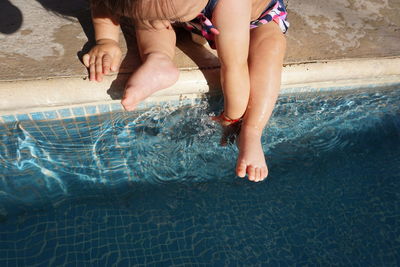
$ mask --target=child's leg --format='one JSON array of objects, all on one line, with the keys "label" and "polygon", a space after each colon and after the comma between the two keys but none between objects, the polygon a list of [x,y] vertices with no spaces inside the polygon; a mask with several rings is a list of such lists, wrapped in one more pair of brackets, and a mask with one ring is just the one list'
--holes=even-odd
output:
[{"label": "child's leg", "polygon": [[173,29],[170,25],[169,29],[165,28],[161,29],[142,29],[136,30],[136,34],[139,50],[143,63],[135,73],[133,73],[127,82],[125,88],[125,93],[122,100],[122,104],[126,110],[134,110],[138,103],[157,91],[164,89],[174,84],[178,80],[179,72],[172,62],[175,52],[176,35]]},{"label": "child's leg", "polygon": [[272,22],[251,30],[249,55],[250,95],[248,106],[243,122],[238,143],[239,151],[239,155],[237,163],[237,174],[243,178],[247,172],[250,181],[261,181],[267,176],[268,172],[261,144],[261,138],[262,132],[272,113],[280,89],[281,75],[284,55],[286,47],[286,40],[279,27],[276,23]]}]

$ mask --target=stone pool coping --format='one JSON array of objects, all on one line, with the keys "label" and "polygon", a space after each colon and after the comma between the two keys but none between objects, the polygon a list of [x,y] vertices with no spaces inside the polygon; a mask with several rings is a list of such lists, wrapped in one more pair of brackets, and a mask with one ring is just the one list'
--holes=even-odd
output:
[{"label": "stone pool coping", "polygon": [[[123,85],[129,74],[115,74],[106,76],[102,83],[90,82],[83,76],[50,78],[46,79],[0,81],[0,115],[25,114],[40,111],[46,111],[68,107],[108,104],[112,104],[117,110],[122,93]],[[381,86],[400,83],[400,57],[381,58],[332,60],[307,62],[291,64],[285,64],[282,75],[282,89],[281,94],[327,90],[350,89],[368,86]],[[158,92],[141,104],[138,108],[145,108],[161,102],[188,103],[207,94],[219,93],[219,68],[201,69],[181,69],[179,81],[173,86]]]}]

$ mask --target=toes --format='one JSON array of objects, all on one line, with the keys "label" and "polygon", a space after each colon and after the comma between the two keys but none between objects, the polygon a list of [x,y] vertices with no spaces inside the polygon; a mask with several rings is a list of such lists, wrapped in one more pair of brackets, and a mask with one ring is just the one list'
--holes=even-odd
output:
[{"label": "toes", "polygon": [[244,178],[246,174],[246,167],[247,167],[245,162],[243,161],[241,161],[237,166],[236,172],[238,177]]},{"label": "toes", "polygon": [[248,179],[251,181],[258,182],[262,181],[267,177],[268,173],[268,169],[265,167],[257,167],[249,166],[247,167],[247,171]]},{"label": "toes", "polygon": [[[160,55],[156,53],[148,56],[144,63],[128,80],[125,87],[125,94],[121,102],[126,110],[131,111],[135,109],[139,103],[157,91],[161,90],[173,85],[179,79],[179,71],[168,57],[164,55]],[[115,64],[110,69],[116,69]]]},{"label": "toes", "polygon": [[131,111],[135,110],[136,106],[136,104],[130,103],[132,102],[127,99],[123,99],[121,102],[121,103],[126,111]]},{"label": "toes", "polygon": [[135,97],[128,96],[124,96],[124,97],[121,101],[121,103],[125,109],[125,110],[130,111],[136,110],[135,109],[137,105],[137,103],[134,98]]},{"label": "toes", "polygon": [[255,181],[256,177],[256,171],[254,167],[252,166],[248,166],[247,170],[248,178],[251,181]]},{"label": "toes", "polygon": [[257,167],[255,171],[255,182],[257,182],[262,181],[261,168]]},{"label": "toes", "polygon": [[261,180],[261,181],[265,179],[268,175],[268,169],[266,167],[262,167],[264,168],[261,168],[261,178],[260,176]]},{"label": "toes", "polygon": [[257,182],[263,181],[268,175],[268,171],[267,167],[254,167],[250,165],[248,167],[244,161],[240,162],[242,163],[239,163],[236,170],[237,176],[244,178],[247,172],[248,180],[252,181]]},{"label": "toes", "polygon": [[130,111],[131,111],[135,110],[137,106],[143,99],[142,100],[139,90],[140,89],[136,86],[132,86],[134,85],[126,84],[124,95],[121,101],[121,103],[125,109],[125,110]]},{"label": "toes", "polygon": [[264,173],[263,177],[264,175],[264,179],[267,178],[268,174],[268,169],[266,166],[264,169]]}]

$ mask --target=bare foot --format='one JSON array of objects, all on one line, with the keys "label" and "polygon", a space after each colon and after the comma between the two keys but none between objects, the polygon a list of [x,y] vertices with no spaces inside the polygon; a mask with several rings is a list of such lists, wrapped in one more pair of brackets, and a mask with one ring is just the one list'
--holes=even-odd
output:
[{"label": "bare foot", "polygon": [[252,129],[247,129],[243,127],[242,128],[237,142],[239,150],[239,154],[237,162],[236,172],[238,176],[243,178],[247,174],[250,181],[258,182],[263,180],[267,177],[268,173],[268,169],[266,163],[264,154],[261,143],[261,134],[258,130]]},{"label": "bare foot", "polygon": [[220,140],[220,144],[221,146],[225,146],[229,144],[234,144],[236,139],[240,132],[241,125],[241,121],[231,122],[224,121],[221,117],[221,115],[218,116],[214,116],[210,118],[215,121],[221,125],[222,127],[222,135]]},{"label": "bare foot", "polygon": [[134,110],[139,103],[157,91],[161,90],[173,85],[178,79],[179,75],[179,71],[168,56],[160,53],[155,53],[147,56],[147,57],[143,65],[141,65],[137,71],[131,75],[126,84],[124,96],[121,102],[125,109],[129,111]]}]

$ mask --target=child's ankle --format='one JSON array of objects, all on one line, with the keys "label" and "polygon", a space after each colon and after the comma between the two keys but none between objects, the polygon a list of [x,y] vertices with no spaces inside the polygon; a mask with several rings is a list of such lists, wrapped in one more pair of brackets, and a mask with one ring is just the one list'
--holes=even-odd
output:
[{"label": "child's ankle", "polygon": [[233,126],[241,124],[242,121],[242,117],[241,117],[234,119],[231,118],[226,115],[224,111],[218,116],[214,117],[214,120],[218,121],[221,125],[226,127],[227,126]]},{"label": "child's ankle", "polygon": [[255,138],[261,138],[263,132],[263,128],[261,128],[258,126],[251,125],[244,123],[242,124],[241,133],[242,135],[251,136]]},{"label": "child's ankle", "polygon": [[166,54],[167,53],[157,52],[152,52],[145,55],[145,60],[151,59],[158,60],[168,60],[172,61],[173,58]]}]

